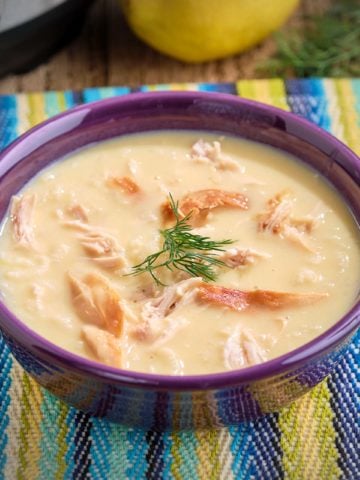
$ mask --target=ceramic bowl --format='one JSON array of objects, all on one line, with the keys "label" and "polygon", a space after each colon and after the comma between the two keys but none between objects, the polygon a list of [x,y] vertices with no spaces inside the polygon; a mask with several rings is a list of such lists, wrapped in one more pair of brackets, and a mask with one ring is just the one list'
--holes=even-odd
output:
[{"label": "ceramic bowl", "polygon": [[[92,415],[129,425],[153,429],[207,427],[226,425],[254,419],[266,413],[276,411],[310,390],[331,372],[345,351],[360,321],[360,302],[358,302],[334,326],[312,341],[282,356],[250,368],[217,374],[176,377],[140,373],[112,368],[74,355],[54,345],[31,330],[0,302],[0,324],[3,334],[15,357],[25,370],[43,386],[64,401]],[[50,163],[79,148],[125,134],[152,130],[175,129],[208,130],[242,137],[273,146],[297,156],[300,162],[310,165],[335,186],[359,223],[360,219],[360,161],[353,152],[328,133],[307,121],[292,114],[269,106],[227,95],[213,93],[165,92],[161,93],[133,94],[77,107],[53,118],[32,129],[9,146],[0,156],[0,219],[6,214],[10,199],[29,179]]]}]

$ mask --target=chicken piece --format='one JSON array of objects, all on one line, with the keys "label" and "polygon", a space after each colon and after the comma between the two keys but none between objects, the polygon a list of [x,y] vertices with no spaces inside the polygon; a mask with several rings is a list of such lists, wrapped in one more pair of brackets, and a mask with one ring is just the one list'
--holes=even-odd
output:
[{"label": "chicken piece", "polygon": [[223,190],[211,189],[203,190],[190,193],[183,198],[179,203],[180,212],[185,216],[191,212],[195,216],[199,216],[202,212],[211,210],[215,208],[224,207],[232,207],[239,208],[244,210],[248,210],[248,198],[244,195],[238,192],[228,192]]},{"label": "chicken piece", "polygon": [[61,223],[66,227],[73,228],[82,232],[79,236],[79,240],[85,251],[92,259],[96,264],[105,269],[109,269],[113,270],[128,267],[123,248],[118,243],[115,237],[104,231],[100,228],[89,224],[79,219],[76,220],[66,221]]},{"label": "chicken piece", "polygon": [[316,224],[316,219],[311,217],[305,217],[300,219],[292,218],[291,216],[293,204],[290,198],[288,198],[288,192],[281,192],[268,201],[268,207],[266,212],[258,215],[259,225],[259,231],[268,231],[274,234],[279,234],[281,238],[285,238],[304,249],[310,252],[314,252],[314,250],[311,246],[307,237],[307,236],[313,229]]},{"label": "chicken piece", "polygon": [[217,258],[222,261],[230,268],[235,268],[255,263],[257,259],[266,258],[271,258],[271,255],[264,253],[259,252],[254,249],[248,248],[247,249],[235,247],[227,250],[219,254],[218,254]]},{"label": "chicken piece", "polygon": [[15,240],[21,245],[29,247],[33,245],[34,241],[34,233],[32,223],[32,217],[36,199],[35,195],[31,194],[26,194],[21,197],[13,196],[11,207],[10,216],[13,226],[13,232]]},{"label": "chicken piece", "polygon": [[193,299],[196,293],[196,288],[202,283],[202,279],[199,277],[195,277],[180,282],[165,288],[162,294],[145,302],[142,308],[141,314],[142,324],[134,331],[134,335],[140,340],[154,340],[162,334],[166,335],[166,332],[163,332],[163,320],[178,307],[188,303]]},{"label": "chicken piece", "polygon": [[117,243],[115,239],[109,235],[102,234],[97,231],[93,231],[81,236],[81,244],[84,248],[87,253],[91,256],[95,256],[95,257],[107,254],[113,254],[118,247]]},{"label": "chicken piece", "polygon": [[93,258],[93,261],[97,264],[102,268],[106,270],[117,270],[122,269],[123,274],[124,273],[124,269],[127,265],[125,258],[123,256],[119,255],[115,256],[116,255],[112,256],[108,256]]},{"label": "chicken piece", "polygon": [[287,224],[285,223],[282,228],[282,237],[287,239],[296,245],[297,245],[311,253],[315,253],[314,248],[310,244],[309,238],[307,236],[306,232],[299,230],[299,228],[291,224]]},{"label": "chicken piece", "polygon": [[224,362],[226,367],[230,370],[247,367],[264,362],[266,359],[264,352],[252,334],[247,330],[242,330],[238,327],[228,338],[224,347]]},{"label": "chicken piece", "polygon": [[92,325],[85,325],[82,329],[82,336],[85,342],[96,358],[100,362],[113,367],[121,368],[122,354],[118,339],[113,334]]},{"label": "chicken piece", "polygon": [[126,176],[122,177],[116,176],[109,176],[107,180],[107,185],[111,187],[117,187],[121,189],[123,193],[131,194],[135,194],[139,192],[140,188],[138,184],[132,179],[131,178]]},{"label": "chicken piece", "polygon": [[192,145],[190,153],[191,159],[198,162],[212,164],[216,168],[222,170],[229,170],[236,171],[240,169],[239,163],[222,154],[221,150],[221,146],[220,142],[216,141],[210,143],[200,139]]},{"label": "chicken piece", "polygon": [[72,228],[83,232],[91,232],[93,231],[95,227],[79,219],[74,219],[76,220],[65,220],[61,222],[62,225],[66,227]]},{"label": "chicken piece", "polygon": [[249,308],[265,308],[273,310],[291,307],[309,305],[327,297],[328,293],[309,293],[303,294],[269,291],[265,290],[243,291],[224,287],[217,285],[211,285],[203,282],[198,288],[197,292],[197,296],[200,301],[220,306],[229,308],[236,311],[243,311]]},{"label": "chicken piece", "polygon": [[260,231],[269,231],[275,234],[277,234],[281,232],[284,222],[288,220],[292,212],[293,203],[289,198],[287,192],[281,192],[276,195],[269,200],[267,204],[267,211],[259,215],[258,214],[259,228]]},{"label": "chicken piece", "polygon": [[242,337],[243,347],[245,354],[246,359],[249,366],[261,363],[267,360],[264,352],[252,334],[247,330],[242,331]]},{"label": "chicken piece", "polygon": [[105,278],[97,274],[90,273],[80,280],[69,273],[69,278],[72,300],[76,313],[83,321],[97,326],[118,337],[121,335],[123,328],[124,315],[120,297],[116,291],[111,287]]},{"label": "chicken piece", "polygon": [[127,263],[125,257],[123,249],[120,246],[115,238],[110,235],[100,231],[94,230],[80,236],[80,242],[87,254],[92,257],[93,261],[105,269],[118,269],[126,266]]},{"label": "chicken piece", "polygon": [[[202,223],[206,218],[210,210],[221,207],[228,207],[239,208],[243,210],[248,210],[248,199],[244,194],[237,192],[228,192],[223,190],[213,189],[208,189],[189,193],[179,201],[179,211],[181,216],[184,217],[191,213],[190,223],[197,225]],[[162,214],[165,221],[175,218],[169,202],[162,205]]]},{"label": "chicken piece", "polygon": [[299,232],[307,233],[311,233],[313,231],[317,224],[319,220],[315,218],[309,217],[304,217],[302,218],[292,218],[291,221],[291,225],[295,227]]},{"label": "chicken piece", "polygon": [[68,208],[68,213],[76,220],[78,220],[85,223],[88,222],[88,217],[85,209],[79,204],[74,204]]},{"label": "chicken piece", "polygon": [[323,221],[325,216],[326,206],[319,201],[315,206],[310,213],[300,218],[291,218],[291,225],[297,228],[301,232],[310,234]]}]

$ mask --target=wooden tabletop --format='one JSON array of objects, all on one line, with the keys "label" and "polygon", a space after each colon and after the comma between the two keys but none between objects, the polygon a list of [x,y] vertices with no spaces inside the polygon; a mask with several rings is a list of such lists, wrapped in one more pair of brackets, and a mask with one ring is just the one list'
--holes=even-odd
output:
[{"label": "wooden tabletop", "polygon": [[[88,15],[84,27],[77,38],[41,65],[26,74],[9,76],[0,80],[0,93],[13,93],[25,91],[76,89],[94,86],[114,86],[124,85],[135,86],[143,84],[182,82],[230,82],[245,78],[257,78],[268,75],[264,72],[260,73],[257,69],[259,64],[276,50],[273,38],[268,38],[260,45],[246,53],[225,59],[202,64],[190,65],[169,58],[153,50],[135,37],[127,26],[120,12],[118,0],[96,0]],[[302,0],[300,7],[287,23],[287,28],[298,26],[305,29],[306,23],[304,16],[315,11],[322,11],[335,0]]]}]

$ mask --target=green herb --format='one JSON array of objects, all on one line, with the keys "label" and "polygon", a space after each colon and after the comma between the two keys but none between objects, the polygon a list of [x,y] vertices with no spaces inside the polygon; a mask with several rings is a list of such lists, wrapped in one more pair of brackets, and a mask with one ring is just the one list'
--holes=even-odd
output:
[{"label": "green herb", "polygon": [[341,2],[337,2],[327,11],[322,14],[305,17],[306,23],[305,32],[301,35],[299,30],[289,32],[280,32],[275,35],[278,50],[276,55],[259,66],[259,70],[273,76],[285,76],[291,74],[301,77],[327,77],[356,76],[360,75],[360,5],[358,0],[342,0]]},{"label": "green herb", "polygon": [[173,198],[169,193],[171,208],[175,216],[176,221],[175,225],[168,229],[160,230],[160,233],[163,238],[163,245],[160,251],[146,257],[144,261],[132,267],[132,272],[128,275],[137,275],[148,272],[158,285],[164,285],[155,274],[154,272],[161,268],[166,268],[171,271],[178,270],[185,272],[195,277],[202,277],[204,281],[214,281],[216,278],[216,273],[213,267],[222,266],[226,266],[226,264],[217,258],[217,252],[224,251],[223,246],[233,243],[233,240],[214,241],[207,237],[191,233],[192,227],[188,222],[191,217],[191,212],[183,218],[180,217],[177,201],[176,204]]}]

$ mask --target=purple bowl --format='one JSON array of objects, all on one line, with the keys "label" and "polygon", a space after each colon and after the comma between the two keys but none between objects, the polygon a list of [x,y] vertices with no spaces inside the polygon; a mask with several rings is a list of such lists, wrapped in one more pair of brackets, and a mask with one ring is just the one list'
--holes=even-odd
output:
[{"label": "purple bowl", "polygon": [[[331,328],[311,342],[282,356],[253,367],[219,374],[177,377],[139,373],[112,368],[74,355],[54,345],[31,330],[10,312],[4,304],[0,303],[0,327],[16,359],[41,385],[66,402],[92,415],[129,425],[155,429],[221,426],[254,419],[265,413],[276,411],[305,393],[325,378],[339,361],[359,324],[360,316],[360,301]],[[0,219],[6,214],[11,196],[43,167],[78,148],[124,134],[151,130],[174,129],[208,130],[239,136],[274,146],[294,155],[317,170],[336,187],[360,224],[360,159],[334,137],[309,122],[290,113],[269,106],[223,94],[178,92],[134,94],[76,107],[41,124],[19,138],[0,155]]]}]

